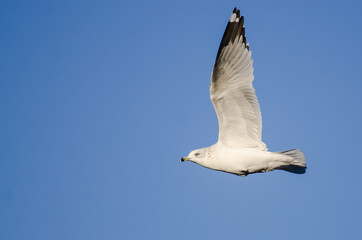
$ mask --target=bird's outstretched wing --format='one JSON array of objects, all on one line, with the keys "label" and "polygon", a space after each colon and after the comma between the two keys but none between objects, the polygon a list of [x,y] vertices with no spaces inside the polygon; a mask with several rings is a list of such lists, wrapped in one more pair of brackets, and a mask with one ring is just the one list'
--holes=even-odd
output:
[{"label": "bird's outstretched wing", "polygon": [[210,96],[216,111],[219,123],[219,142],[229,147],[239,148],[240,147],[257,148],[262,150],[266,150],[266,146],[261,139],[261,132],[262,124],[260,108],[252,83],[254,78],[251,54],[249,50],[249,46],[246,42],[244,22],[244,17],[239,15],[241,11],[234,9],[227,26],[220,45],[217,55],[212,74],[210,88]]}]

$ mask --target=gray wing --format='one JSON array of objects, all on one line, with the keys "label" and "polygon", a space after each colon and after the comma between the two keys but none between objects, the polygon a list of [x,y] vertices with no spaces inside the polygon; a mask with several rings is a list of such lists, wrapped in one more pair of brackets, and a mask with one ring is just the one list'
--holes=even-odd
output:
[{"label": "gray wing", "polygon": [[219,142],[230,147],[240,147],[257,148],[263,150],[267,150],[266,145],[262,142],[261,135],[262,122],[259,104],[252,83],[254,79],[251,53],[245,37],[244,16],[240,17],[240,11],[235,9],[229,21],[219,48],[212,74],[210,88],[210,96],[214,106],[219,122]]}]

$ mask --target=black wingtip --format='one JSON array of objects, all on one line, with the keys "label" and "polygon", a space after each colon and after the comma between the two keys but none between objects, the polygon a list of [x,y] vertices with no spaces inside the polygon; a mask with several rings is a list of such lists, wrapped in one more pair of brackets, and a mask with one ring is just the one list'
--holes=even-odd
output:
[{"label": "black wingtip", "polygon": [[233,43],[238,40],[242,37],[244,45],[244,46],[248,51],[250,46],[246,46],[245,28],[244,25],[244,18],[243,14],[240,18],[240,10],[235,7],[233,11],[233,15],[234,13],[237,15],[235,21],[231,22],[229,21],[224,33],[222,40],[219,47],[219,48],[216,59],[219,55],[224,47],[228,45],[230,42]]},{"label": "black wingtip", "polygon": [[245,37],[245,28],[246,27],[242,26],[241,35],[244,39]]}]

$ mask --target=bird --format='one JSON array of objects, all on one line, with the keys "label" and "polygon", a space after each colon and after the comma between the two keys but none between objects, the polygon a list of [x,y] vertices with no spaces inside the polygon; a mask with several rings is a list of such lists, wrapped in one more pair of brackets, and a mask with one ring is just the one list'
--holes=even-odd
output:
[{"label": "bird", "polygon": [[253,62],[249,45],[246,41],[244,21],[244,16],[240,16],[240,9],[234,8],[229,20],[218,50],[211,77],[210,88],[210,98],[213,104],[218,119],[219,129],[218,141],[214,145],[204,148],[197,149],[192,151],[185,157],[181,157],[181,162],[189,161],[210,169],[233,174],[244,177],[250,174],[267,172],[275,170],[283,170],[291,173],[302,174],[306,172],[306,166],[305,157],[302,151],[295,149],[279,152],[270,152],[262,140],[262,121],[259,103],[253,85],[254,76]]}]

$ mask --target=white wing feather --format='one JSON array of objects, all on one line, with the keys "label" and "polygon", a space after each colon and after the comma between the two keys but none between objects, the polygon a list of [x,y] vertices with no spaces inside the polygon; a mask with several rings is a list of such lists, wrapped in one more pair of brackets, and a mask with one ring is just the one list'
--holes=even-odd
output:
[{"label": "white wing feather", "polygon": [[260,108],[252,83],[254,79],[251,53],[246,47],[242,36],[233,43],[229,42],[222,50],[218,56],[215,63],[212,74],[210,88],[210,96],[218,118],[219,126],[219,142],[229,147],[240,148],[238,147],[257,148],[263,150],[267,150],[266,145],[262,142],[261,135],[262,124]]}]

